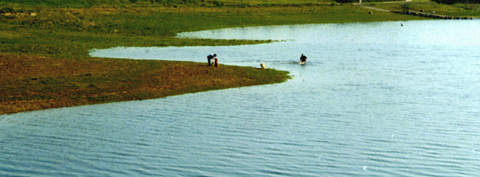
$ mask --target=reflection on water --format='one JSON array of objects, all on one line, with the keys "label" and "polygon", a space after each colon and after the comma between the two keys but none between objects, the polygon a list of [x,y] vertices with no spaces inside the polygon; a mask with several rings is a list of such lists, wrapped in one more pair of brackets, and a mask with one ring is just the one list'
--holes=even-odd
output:
[{"label": "reflection on water", "polygon": [[[401,27],[399,22],[286,26],[239,28],[178,34],[184,36],[210,38],[270,39],[287,40],[270,44],[216,47],[117,48],[92,51],[93,56],[145,59],[170,59],[206,62],[206,55],[213,52],[218,54],[222,63],[257,67],[261,61],[269,67],[290,71],[294,77],[286,83],[197,93],[152,100],[127,102],[56,109],[0,116],[0,176],[68,176],[88,174],[98,176],[303,176],[477,176],[480,172],[480,120],[480,91],[480,32],[473,30],[480,27],[479,21],[411,21]],[[310,58],[306,66],[297,65],[298,57],[303,52]]]}]

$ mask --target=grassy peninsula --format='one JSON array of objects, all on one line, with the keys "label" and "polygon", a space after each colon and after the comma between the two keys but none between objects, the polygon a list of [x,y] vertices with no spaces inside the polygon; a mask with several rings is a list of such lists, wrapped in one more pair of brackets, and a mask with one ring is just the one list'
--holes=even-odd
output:
[{"label": "grassy peninsula", "polygon": [[174,46],[254,44],[272,42],[267,40],[223,40],[174,38],[177,32],[244,26],[320,23],[342,23],[422,19],[417,17],[385,12],[368,13],[370,10],[350,3],[342,4],[327,0],[162,0],[41,0],[37,1],[25,0],[6,0],[0,2],[0,114],[51,108],[129,100],[137,100],[163,97],[171,95],[216,89],[283,82],[289,77],[287,72],[272,70],[261,70],[249,67],[225,66],[218,68],[207,68],[204,63],[93,58],[88,55],[88,51],[95,48],[107,48],[119,46]]},{"label": "grassy peninsula", "polygon": [[26,55],[9,55],[0,54],[0,90],[1,96],[0,113],[7,113],[50,108],[130,100],[139,100],[208,90],[282,82],[288,78],[288,72],[268,69],[264,70],[246,67],[230,66],[221,66],[217,68],[209,67],[202,63],[168,61],[128,60],[94,58],[74,60],[70,59],[53,59],[49,57]]},{"label": "grassy peninsula", "polygon": [[146,3],[125,3],[125,7],[117,7],[118,4],[106,4],[90,7],[72,8],[66,7],[32,6],[28,4],[21,6],[17,4],[12,4],[10,9],[14,9],[13,16],[2,16],[0,28],[1,39],[0,52],[26,53],[38,55],[71,58],[88,57],[88,50],[95,48],[106,48],[118,46],[178,46],[251,44],[268,42],[270,41],[182,39],[175,38],[175,34],[179,32],[243,26],[320,23],[339,23],[418,19],[417,17],[381,12],[369,15],[368,10],[351,4],[337,5],[323,4],[303,4],[292,0],[290,5],[283,4],[267,6],[222,6],[218,7],[212,4],[201,6],[194,4],[165,5],[154,3],[150,5]]}]

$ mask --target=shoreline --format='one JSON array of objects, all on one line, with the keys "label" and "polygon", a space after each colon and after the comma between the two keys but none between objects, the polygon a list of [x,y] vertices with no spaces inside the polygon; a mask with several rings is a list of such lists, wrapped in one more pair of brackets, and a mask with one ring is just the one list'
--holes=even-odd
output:
[{"label": "shoreline", "polygon": [[[4,88],[0,88],[0,115],[53,108],[67,107],[123,101],[152,99],[197,92],[278,83],[284,82],[290,78],[289,72],[270,69],[262,69],[250,67],[222,65],[218,68],[208,67],[205,63],[173,61],[144,60],[140,61],[123,59],[95,58],[75,61],[65,59],[9,54],[0,54],[0,84]],[[17,71],[8,68],[21,69]],[[33,60],[38,61],[33,64]]]},{"label": "shoreline", "polygon": [[[288,72],[270,69],[262,70],[251,67],[221,65],[218,69],[208,68],[202,63],[161,60],[140,60],[95,58],[88,55],[88,50],[124,46],[188,46],[257,44],[272,42],[271,40],[229,40],[207,39],[177,38],[176,33],[183,32],[234,27],[277,25],[339,23],[360,22],[371,22],[424,19],[416,17],[390,13],[382,13],[368,14],[368,10],[346,4],[347,5],[248,7],[177,7],[83,8],[23,7],[27,9],[10,12],[11,16],[0,16],[0,39],[6,41],[0,44],[0,99],[0,115],[27,111],[122,101],[150,99],[202,91],[285,82],[290,78]],[[205,27],[204,23],[212,24]]]}]

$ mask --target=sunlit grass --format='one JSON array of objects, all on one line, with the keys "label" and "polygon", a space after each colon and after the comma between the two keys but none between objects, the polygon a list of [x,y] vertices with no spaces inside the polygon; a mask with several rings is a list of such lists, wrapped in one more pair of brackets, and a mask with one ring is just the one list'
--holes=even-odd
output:
[{"label": "sunlit grass", "polygon": [[215,89],[282,82],[289,78],[288,73],[274,70],[261,70],[249,67],[222,66],[218,68],[208,68],[203,64],[187,62],[121,60],[90,58],[87,51],[94,49],[121,46],[171,46],[255,44],[269,42],[271,40],[224,40],[175,38],[175,34],[179,32],[234,27],[269,25],[321,23],[343,23],[419,19],[415,17],[383,12],[369,14],[367,9],[349,4],[341,5],[327,1],[304,0],[294,1],[247,0],[241,1],[228,0],[162,4],[139,0],[133,3],[112,0],[96,1],[92,4],[83,4],[87,1],[66,0],[59,4],[53,0],[36,1],[22,0],[0,1],[0,9],[15,12],[0,15],[0,114],[40,109],[117,101],[145,99]]},{"label": "sunlit grass", "polygon": [[[415,0],[415,1],[407,3],[410,10],[419,11],[423,11],[427,13],[433,13],[442,15],[453,16],[461,16],[480,17],[480,4],[464,4],[462,3],[450,5],[437,3],[429,0]],[[402,3],[371,3],[368,5],[373,5],[376,7],[392,10],[401,11],[401,5],[406,3],[404,2]]]},{"label": "sunlit grass", "polygon": [[366,9],[350,5],[341,6],[263,7],[239,8],[221,8],[187,7],[178,8],[166,7],[152,8],[148,7],[134,8],[97,8],[75,9],[53,8],[42,8],[30,9],[36,12],[36,16],[24,15],[13,18],[1,18],[1,33],[15,35],[0,35],[0,39],[4,42],[0,43],[0,52],[16,52],[65,57],[88,57],[88,50],[95,48],[105,48],[119,46],[163,46],[208,45],[255,44],[269,41],[235,40],[178,39],[173,36],[179,32],[242,26],[319,23],[340,23],[414,19],[419,18],[396,14],[379,12],[374,15],[369,15]]},{"label": "sunlit grass", "polygon": [[289,78],[287,72],[268,69],[264,70],[248,67],[229,66],[221,65],[220,68],[208,67],[204,63],[161,61],[150,61],[107,59],[69,60],[25,55],[7,54],[0,54],[0,114],[50,108],[119,101],[148,99],[215,89],[221,89],[235,87],[282,82]]}]

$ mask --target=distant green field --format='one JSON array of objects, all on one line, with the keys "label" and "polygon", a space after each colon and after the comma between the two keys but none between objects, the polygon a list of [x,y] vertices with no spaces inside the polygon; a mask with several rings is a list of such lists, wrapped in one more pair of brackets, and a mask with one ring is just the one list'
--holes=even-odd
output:
[{"label": "distant green field", "polygon": [[282,6],[293,5],[291,6],[300,5],[305,5],[324,4],[334,2],[333,0],[219,0],[215,1],[208,1],[206,2],[211,2],[213,4],[217,4],[229,6],[243,6],[247,5],[252,6]]},{"label": "distant green field", "polygon": [[315,5],[317,6],[282,7],[249,7],[245,8],[229,7],[149,7],[107,8],[100,7],[90,8],[53,8],[47,7],[25,8],[17,8],[18,13],[14,16],[0,16],[0,39],[0,52],[15,53],[26,53],[49,56],[74,57],[88,57],[88,50],[95,48],[105,48],[117,46],[171,46],[206,45],[255,44],[269,41],[182,39],[175,38],[175,34],[179,32],[242,26],[319,23],[339,23],[419,19],[415,17],[382,12],[369,15],[368,10],[352,5]]},{"label": "distant green field", "polygon": [[297,5],[303,5],[320,4],[324,3],[333,2],[332,0],[3,0],[0,5],[10,4],[8,5],[19,7],[36,7],[40,6],[49,7],[69,7],[74,8],[97,7],[112,7],[141,6],[210,6],[220,7],[225,6],[274,6]]},{"label": "distant green field", "polygon": [[[185,1],[178,0],[180,1],[170,0],[151,0],[153,1],[147,0],[3,0],[0,3],[12,5],[19,7],[21,6],[30,7],[36,7],[40,6],[49,7],[63,7],[80,8],[98,6],[114,7],[116,6],[120,7],[124,5],[129,5],[138,3],[139,4],[143,4],[147,3],[152,4],[167,4],[165,3],[179,4],[183,2],[186,3],[190,1]],[[197,1],[192,1],[195,2]]]},{"label": "distant green field", "polygon": [[375,6],[375,7],[393,10],[402,11],[402,5],[408,7],[409,10],[419,11],[423,11],[427,13],[432,13],[451,16],[461,16],[480,17],[480,4],[464,3],[450,4],[442,4],[427,0],[416,0],[416,1],[405,3],[407,2],[389,3],[368,3],[367,5]]}]

